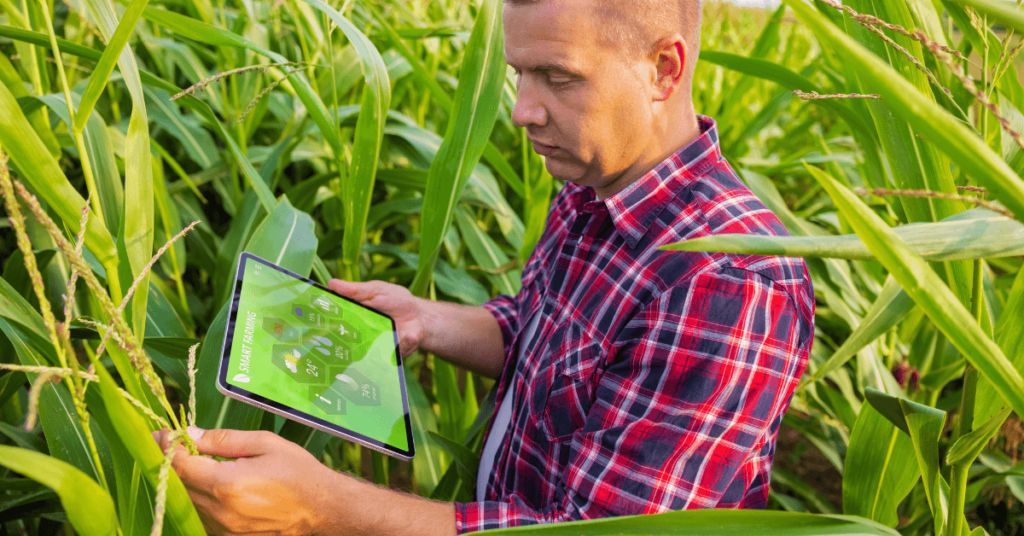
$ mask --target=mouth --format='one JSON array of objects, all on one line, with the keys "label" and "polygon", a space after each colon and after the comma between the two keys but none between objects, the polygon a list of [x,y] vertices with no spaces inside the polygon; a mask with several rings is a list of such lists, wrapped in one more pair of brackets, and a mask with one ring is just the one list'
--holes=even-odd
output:
[{"label": "mouth", "polygon": [[538,142],[531,139],[534,149],[539,155],[547,157],[553,155],[557,151],[558,147],[554,146],[546,145]]}]

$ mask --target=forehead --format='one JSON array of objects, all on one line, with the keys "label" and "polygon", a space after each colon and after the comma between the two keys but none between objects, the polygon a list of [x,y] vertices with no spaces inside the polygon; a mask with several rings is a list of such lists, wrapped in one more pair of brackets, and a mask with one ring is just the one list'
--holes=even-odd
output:
[{"label": "forehead", "polygon": [[609,52],[605,39],[602,39],[600,17],[592,0],[562,0],[556,1],[543,0],[519,5],[505,3],[503,21],[505,32],[505,55],[507,63],[517,69],[529,69],[541,65],[559,64],[580,69],[584,68],[598,57]]}]

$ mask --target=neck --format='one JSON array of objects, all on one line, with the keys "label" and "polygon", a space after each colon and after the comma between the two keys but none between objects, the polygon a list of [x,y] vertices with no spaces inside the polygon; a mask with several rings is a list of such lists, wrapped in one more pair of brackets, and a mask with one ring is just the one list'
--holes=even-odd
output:
[{"label": "neck", "polygon": [[[700,128],[691,102],[680,113],[666,113],[657,119],[657,123],[653,127],[648,150],[644,151],[634,166],[626,170],[622,175],[601,187],[595,186],[594,190],[598,200],[603,200],[623,190],[641,178],[675,153],[696,139],[700,134]],[[673,122],[672,118],[681,118]]]}]

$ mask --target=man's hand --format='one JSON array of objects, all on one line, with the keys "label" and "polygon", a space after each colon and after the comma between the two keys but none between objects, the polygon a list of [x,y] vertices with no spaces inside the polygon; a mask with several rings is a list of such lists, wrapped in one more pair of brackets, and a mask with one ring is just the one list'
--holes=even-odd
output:
[{"label": "man's hand", "polygon": [[355,283],[334,279],[329,282],[328,287],[341,295],[391,316],[394,320],[399,334],[399,345],[402,356],[409,356],[420,348],[424,334],[424,325],[421,300],[415,297],[405,287],[380,281],[373,281],[362,283]]},{"label": "man's hand", "polygon": [[503,335],[495,317],[483,307],[433,301],[415,297],[405,287],[380,281],[356,283],[334,279],[329,282],[328,287],[343,296],[391,316],[395,321],[399,337],[399,345],[402,356],[409,356],[418,350],[434,353],[457,365],[495,379],[501,373],[504,360]]},{"label": "man's hand", "polygon": [[[220,429],[205,431],[189,426],[188,431],[200,453],[235,459],[221,462],[204,456],[189,455],[184,447],[177,446],[172,466],[185,486],[208,533],[215,535],[253,535],[296,536],[315,535],[450,536],[456,534],[453,504],[435,502],[371,485],[329,469],[301,447],[270,432],[251,432]],[[152,434],[163,451],[170,444],[170,431],[162,430]]]},{"label": "man's hand", "polygon": [[[318,532],[318,524],[324,517],[323,507],[332,497],[336,478],[346,478],[330,470],[300,446],[270,432],[260,431],[211,430],[206,432],[189,426],[189,433],[193,438],[200,453],[236,459],[222,462],[207,457],[191,455],[181,446],[176,447],[173,467],[183,482],[208,532],[219,535],[260,533],[287,536],[299,536]],[[162,430],[153,434],[163,451],[170,442],[170,431]]]}]

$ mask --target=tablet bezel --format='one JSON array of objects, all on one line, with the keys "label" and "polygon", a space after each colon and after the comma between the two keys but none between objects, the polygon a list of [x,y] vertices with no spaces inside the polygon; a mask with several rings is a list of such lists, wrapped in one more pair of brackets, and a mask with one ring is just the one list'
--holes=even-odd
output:
[{"label": "tablet bezel", "polygon": [[[325,432],[349,440],[385,454],[407,461],[411,460],[415,455],[412,424],[405,380],[403,360],[399,347],[397,330],[393,317],[347,298],[309,279],[250,253],[245,252],[240,255],[236,270],[216,383],[219,391],[224,395]],[[382,442],[296,409],[227,383],[226,379],[242,287],[246,272],[245,267],[248,260],[252,260],[289,276],[357,306],[383,316],[391,322],[394,335],[395,349],[409,450],[404,451],[395,446]]]}]

